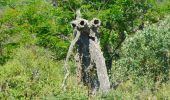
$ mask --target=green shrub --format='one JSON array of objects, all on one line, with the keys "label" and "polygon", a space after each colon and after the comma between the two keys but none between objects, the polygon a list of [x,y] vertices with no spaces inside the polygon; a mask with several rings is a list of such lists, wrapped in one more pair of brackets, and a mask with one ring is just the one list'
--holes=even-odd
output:
[{"label": "green shrub", "polygon": [[167,82],[160,85],[159,82],[156,82],[156,83],[152,80],[150,79],[146,76],[141,76],[143,77],[138,77],[136,80],[132,79],[130,79],[119,84],[117,88],[115,90],[111,90],[109,94],[106,96],[101,95],[97,97],[98,99],[96,100],[103,98],[101,99],[108,100],[149,100],[147,99],[156,100],[154,99],[158,100],[162,99],[165,100],[169,100],[170,98],[169,94],[170,92],[170,85],[169,87],[170,81]]},{"label": "green shrub", "polygon": [[150,22],[153,23],[155,23],[164,18],[164,16],[169,14],[170,10],[169,8],[170,6],[170,0],[157,0],[159,1],[154,0],[149,0],[148,2],[150,8],[152,8],[147,11],[149,12],[145,14],[145,19]]},{"label": "green shrub", "polygon": [[[131,36],[127,36],[129,37],[125,40],[121,49],[121,59],[117,61],[116,60],[115,68],[112,70],[115,70],[113,73],[116,73],[116,69],[122,72],[120,75],[122,76],[126,76],[126,77],[130,76],[130,77],[134,75],[137,78],[141,76],[147,76],[147,77],[152,79],[152,80],[161,82],[169,80],[170,68],[170,59],[169,61],[170,55],[170,42],[169,44],[170,36],[170,16],[167,16],[166,18],[158,23],[153,25],[149,25],[142,31],[138,31],[135,35]],[[119,77],[118,75],[113,75],[114,78],[114,76]]]},{"label": "green shrub", "polygon": [[78,86],[77,86],[75,82],[73,82],[77,80],[73,76],[69,78],[67,91],[65,91],[61,90],[61,85],[63,78],[64,73],[63,72],[63,67],[62,69],[63,63],[61,62],[57,62],[53,60],[53,54],[50,52],[42,48],[40,48],[36,46],[32,46],[28,47],[24,47],[17,49],[15,53],[14,54],[15,59],[8,61],[5,65],[1,66],[0,67],[0,99],[43,99],[47,98],[66,99],[74,99],[83,100],[87,98],[85,89],[83,90]]}]

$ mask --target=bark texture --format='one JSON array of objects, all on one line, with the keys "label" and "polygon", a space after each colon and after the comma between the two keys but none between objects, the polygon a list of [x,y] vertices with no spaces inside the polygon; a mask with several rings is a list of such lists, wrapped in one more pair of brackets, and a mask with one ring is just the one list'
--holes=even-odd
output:
[{"label": "bark texture", "polygon": [[[85,19],[81,18],[80,10],[76,11],[77,15],[76,20],[72,21],[71,24],[74,30],[73,32],[75,37],[70,46],[66,59],[66,61],[67,62],[72,51],[73,46],[76,44],[77,46],[77,52],[76,56],[77,66],[77,74],[79,78],[78,79],[81,83],[82,81],[84,85],[88,86],[89,90],[91,90],[90,94],[91,93],[94,94],[98,89],[102,91],[103,92],[108,92],[110,88],[110,84],[104,57],[103,58],[103,54],[100,48],[99,41],[99,34],[98,29],[100,25],[100,20],[95,18],[90,21],[88,21]],[[69,73],[67,70],[67,66],[65,68],[68,73]],[[65,64],[66,66],[67,64],[65,62]],[[66,75],[68,75],[67,73]]]},{"label": "bark texture", "polygon": [[97,74],[99,81],[100,85],[100,89],[104,92],[108,92],[110,88],[110,84],[109,79],[107,72],[105,61],[104,56],[103,58],[103,54],[98,44],[95,42],[91,40],[90,39],[90,43],[89,48],[90,46],[89,50],[90,48],[91,63],[92,61],[95,65],[97,70]]}]

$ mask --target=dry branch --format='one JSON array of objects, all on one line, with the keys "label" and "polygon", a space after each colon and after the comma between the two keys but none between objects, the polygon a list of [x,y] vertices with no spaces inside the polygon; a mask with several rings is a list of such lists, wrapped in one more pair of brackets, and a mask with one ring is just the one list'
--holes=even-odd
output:
[{"label": "dry branch", "polygon": [[65,85],[70,72],[69,73],[68,64],[69,58],[73,50],[74,45],[75,45],[78,40],[80,36],[80,32],[77,32],[76,36],[73,41],[72,41],[68,51],[67,55],[64,66],[65,74],[64,80],[63,81],[62,88],[65,89]]},{"label": "dry branch", "polygon": [[80,10],[77,10],[76,14],[77,14],[76,20],[72,21],[71,24],[74,30],[74,35],[75,37],[73,41],[72,41],[68,51],[64,66],[65,70],[65,75],[62,87],[65,88],[66,81],[68,76],[69,76],[68,63],[67,65],[70,56],[73,50],[74,45],[77,44],[77,58],[78,63],[77,66],[79,69],[81,73],[78,73],[82,75],[80,75],[81,81],[85,84],[83,85],[87,85],[88,87],[92,92],[92,93],[96,91],[98,88],[98,86],[100,90],[105,93],[109,91],[110,87],[109,77],[108,76],[105,61],[105,57],[104,59],[103,54],[100,48],[99,41],[99,34],[98,29],[101,23],[99,19],[95,18],[89,22],[86,20],[81,18],[81,15]]}]

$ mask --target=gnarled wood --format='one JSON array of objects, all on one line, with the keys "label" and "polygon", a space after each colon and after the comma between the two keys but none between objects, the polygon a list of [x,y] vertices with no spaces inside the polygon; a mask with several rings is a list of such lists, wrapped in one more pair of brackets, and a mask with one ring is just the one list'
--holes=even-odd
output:
[{"label": "gnarled wood", "polygon": [[[99,88],[102,92],[108,92],[110,88],[110,84],[109,79],[107,72],[105,61],[103,54],[100,48],[99,41],[99,34],[98,29],[101,23],[100,20],[95,18],[89,22],[81,17],[80,9],[76,12],[77,14],[76,20],[72,21],[71,23],[74,30],[74,34],[75,38],[72,42],[69,49],[66,59],[66,62],[68,62],[69,57],[72,51],[74,45],[77,44],[77,60],[78,64],[77,64],[79,75],[78,75],[83,83],[90,88],[91,91],[94,92]],[[67,68],[65,66],[66,72],[69,72]],[[65,79],[66,81],[67,75],[69,74],[66,74]],[[64,64],[67,66],[67,63]],[[63,83],[64,84],[65,84],[65,80]]]}]

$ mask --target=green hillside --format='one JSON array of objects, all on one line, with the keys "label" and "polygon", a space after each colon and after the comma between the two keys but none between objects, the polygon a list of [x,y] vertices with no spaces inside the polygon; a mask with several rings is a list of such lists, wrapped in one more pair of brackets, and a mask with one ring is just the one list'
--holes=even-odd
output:
[{"label": "green hillside", "polygon": [[[166,100],[170,99],[170,18],[170,0],[0,0],[0,99],[3,100],[60,100],[127,100],[135,99],[140,100],[149,99]],[[88,93],[88,88],[82,84],[77,83],[76,68],[76,62],[74,58],[76,51],[74,48],[69,64],[71,73],[67,81],[68,81],[66,90],[61,89],[62,82],[64,78],[64,61],[70,44],[74,37],[72,28],[70,22],[75,19],[75,13],[80,7],[83,18],[90,20],[93,18],[98,18],[101,20],[102,24],[99,31],[100,33],[100,45],[104,55],[106,62],[107,69],[110,69],[109,75],[112,86],[112,90],[107,94],[98,93],[97,95],[91,97]]]}]

